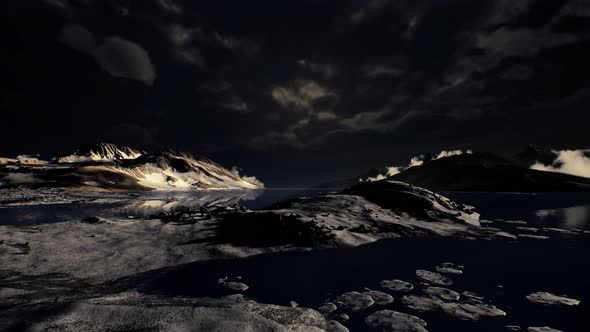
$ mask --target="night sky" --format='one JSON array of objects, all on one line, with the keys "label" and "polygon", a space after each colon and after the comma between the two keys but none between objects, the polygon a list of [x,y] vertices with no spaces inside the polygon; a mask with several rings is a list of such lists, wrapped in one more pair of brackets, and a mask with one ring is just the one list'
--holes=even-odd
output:
[{"label": "night sky", "polygon": [[227,167],[237,165],[269,186],[297,186],[360,174],[369,168],[406,164],[411,156],[446,149],[471,149],[513,154],[530,143],[551,148],[587,148],[590,136],[590,2],[586,0],[466,0],[392,1],[297,0],[201,1],[161,0],[6,0],[0,11],[1,60],[0,65],[0,156],[40,153],[45,158],[71,152],[81,143],[108,142],[150,149],[171,148],[208,156]]}]

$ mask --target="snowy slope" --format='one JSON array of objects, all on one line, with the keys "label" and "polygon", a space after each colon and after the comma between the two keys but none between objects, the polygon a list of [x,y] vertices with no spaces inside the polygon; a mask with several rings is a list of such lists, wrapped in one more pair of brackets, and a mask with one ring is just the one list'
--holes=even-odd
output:
[{"label": "snowy slope", "polygon": [[0,186],[68,187],[82,189],[105,190],[176,190],[199,189],[257,189],[265,186],[254,177],[241,176],[236,169],[229,170],[209,159],[193,157],[187,154],[170,152],[144,152],[132,148],[105,143],[91,145],[85,145],[77,149],[75,153],[67,156],[56,158],[51,163],[25,164],[15,159],[3,159],[0,168]]},{"label": "snowy slope", "polygon": [[61,163],[67,163],[91,161],[107,161],[127,159],[135,159],[143,154],[139,151],[126,146],[119,146],[109,143],[97,143],[99,144],[84,145],[78,148],[73,154],[66,156],[56,158],[56,162]]}]

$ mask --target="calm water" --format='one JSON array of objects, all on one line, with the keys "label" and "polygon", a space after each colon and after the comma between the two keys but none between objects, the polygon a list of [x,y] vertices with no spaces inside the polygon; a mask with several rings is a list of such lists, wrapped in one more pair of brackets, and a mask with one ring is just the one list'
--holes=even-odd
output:
[{"label": "calm water", "polygon": [[312,196],[320,194],[326,191],[302,189],[266,189],[264,190],[186,191],[175,191],[145,192],[139,193],[136,199],[119,203],[85,203],[18,206],[0,206],[0,225],[28,225],[81,219],[91,216],[114,217],[143,217],[163,211],[184,208],[197,208],[215,205],[227,206],[237,204],[244,206],[250,209],[260,209],[290,198],[305,196]]},{"label": "calm water", "polygon": [[[141,193],[137,199],[129,202],[108,204],[92,203],[63,204],[5,207],[0,207],[0,224],[30,224],[47,223],[84,218],[90,216],[142,217],[162,211],[184,207],[197,208],[202,206],[239,204],[251,209],[260,209],[290,198],[322,194],[327,191],[299,189],[267,189],[250,191],[162,192]],[[550,193],[528,194],[493,193],[444,193],[458,201],[475,206],[483,219],[492,219],[519,220],[527,222],[527,227],[555,227],[560,228],[590,230],[590,193]]]},{"label": "calm water", "polygon": [[575,229],[590,230],[590,193],[547,193],[525,194],[499,193],[444,193],[460,202],[475,206],[483,219],[490,219],[521,220],[527,222],[527,227],[554,227],[568,229]]},{"label": "calm water", "polygon": [[[395,303],[384,306],[374,306],[360,313],[351,314],[351,321],[345,324],[352,331],[366,331],[364,318],[377,310],[390,309],[418,316],[428,322],[430,332],[466,331],[505,331],[504,325],[520,325],[525,332],[527,326],[549,326],[564,331],[589,331],[590,265],[588,258],[588,241],[574,241],[562,239],[517,241],[474,241],[444,238],[386,240],[360,247],[260,255],[242,259],[190,263],[177,267],[150,272],[115,282],[111,287],[122,290],[132,289],[141,283],[140,292],[174,296],[208,296],[217,297],[231,293],[215,286],[219,277],[241,277],[240,281],[251,287],[243,294],[260,302],[289,305],[291,300],[307,307],[313,307],[324,301],[330,301],[340,294],[351,291],[363,291],[367,288],[380,290],[379,281],[386,279],[402,279],[417,285],[415,269],[427,269],[433,271],[437,264],[448,262],[464,265],[464,275],[452,277],[455,283],[448,288],[458,291],[472,291],[484,296],[495,305],[507,313],[507,317],[485,318],[478,322],[465,321],[450,317],[438,312],[417,312],[399,303],[401,296],[394,293]],[[569,295],[582,301],[578,307],[542,306],[528,302],[525,296],[537,290]],[[420,294],[416,289],[413,294]]]}]

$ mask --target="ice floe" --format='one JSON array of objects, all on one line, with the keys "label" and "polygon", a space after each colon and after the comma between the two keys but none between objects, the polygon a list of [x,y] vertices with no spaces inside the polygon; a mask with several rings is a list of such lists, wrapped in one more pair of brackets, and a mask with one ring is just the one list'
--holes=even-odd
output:
[{"label": "ice floe", "polygon": [[542,235],[530,234],[518,234],[516,235],[520,238],[536,239],[540,240],[549,239],[550,237]]},{"label": "ice floe", "polygon": [[374,300],[375,304],[381,305],[385,305],[393,302],[394,298],[390,295],[383,292],[378,291],[374,290],[369,290],[362,293],[369,296]]},{"label": "ice floe", "polygon": [[384,331],[407,332],[428,332],[426,328],[427,322],[418,317],[403,313],[391,310],[380,310],[365,318],[367,325],[373,328],[378,328]]},{"label": "ice floe", "polygon": [[580,300],[575,299],[564,296],[557,295],[547,292],[536,292],[528,295],[526,297],[530,302],[539,304],[556,305],[563,305],[572,306],[580,304]]},{"label": "ice floe", "polygon": [[401,280],[397,279],[394,279],[390,280],[384,280],[380,282],[380,286],[391,291],[398,292],[407,292],[411,291],[414,287],[411,283]]},{"label": "ice floe", "polygon": [[557,233],[566,234],[577,234],[577,232],[570,230],[550,227],[548,228],[545,227],[541,229],[544,231]]},{"label": "ice floe", "polygon": [[344,326],[339,322],[335,320],[331,320],[327,321],[327,327],[326,331],[329,332],[349,332],[349,329]]},{"label": "ice floe", "polygon": [[527,330],[529,332],[564,332],[550,327],[544,326],[542,327],[528,327]]},{"label": "ice floe", "polygon": [[333,303],[331,302],[322,302],[317,308],[317,310],[323,314],[328,314],[333,312],[337,310],[338,307]]},{"label": "ice floe", "polygon": [[518,230],[528,232],[538,232],[539,230],[538,228],[532,227],[525,227],[519,226],[515,228]]},{"label": "ice floe", "polygon": [[514,235],[504,231],[499,231],[495,233],[495,235],[502,238],[516,239],[518,238]]},{"label": "ice floe", "polygon": [[423,290],[425,291],[423,292],[431,296],[435,296],[444,300],[451,301],[455,300],[453,301],[459,300],[460,296],[460,294],[459,293],[449,289],[441,287],[429,287]]},{"label": "ice floe", "polygon": [[[406,307],[423,312],[439,310],[450,316],[460,319],[467,320],[478,320],[483,317],[492,317],[505,316],[506,313],[491,304],[483,302],[479,297],[473,296],[469,296],[464,300],[460,302],[456,302],[460,297],[459,293],[444,288],[436,287],[429,287],[424,290],[425,296],[413,295],[407,295],[402,297],[401,301]],[[474,294],[469,291],[468,295]]]},{"label": "ice floe", "polygon": [[348,314],[344,313],[339,313],[334,316],[335,319],[341,322],[346,322],[350,320],[350,318]]},{"label": "ice floe", "polygon": [[250,287],[249,286],[243,283],[230,281],[228,282],[226,281],[221,284],[224,288],[235,291],[241,292],[246,290]]},{"label": "ice floe", "polygon": [[441,305],[441,309],[448,315],[461,319],[466,320],[478,320],[483,317],[498,317],[507,315],[505,312],[490,304],[488,304],[478,301],[479,302],[465,303],[445,303]]},{"label": "ice floe", "polygon": [[336,305],[344,311],[351,312],[360,312],[373,305],[375,302],[372,297],[366,294],[361,293],[357,292],[347,292],[337,297],[335,301],[334,301]]},{"label": "ice floe", "polygon": [[458,275],[463,273],[462,266],[458,266],[453,263],[449,262],[444,262],[446,263],[442,263],[435,268],[439,272],[449,274],[456,274]]},{"label": "ice floe", "polygon": [[452,285],[453,281],[447,277],[444,276],[438,273],[429,271],[427,270],[418,269],[417,271],[416,269],[416,276],[421,280],[428,283],[446,286]]},{"label": "ice floe", "polygon": [[462,296],[473,299],[482,300],[484,299],[484,297],[474,292],[470,291],[463,291],[462,294]]},{"label": "ice floe", "polygon": [[527,222],[520,220],[503,220],[501,221],[507,224],[511,224],[526,225],[527,223]]},{"label": "ice floe", "polygon": [[438,310],[444,302],[441,299],[428,296],[408,295],[402,296],[401,302],[407,307],[422,312]]}]

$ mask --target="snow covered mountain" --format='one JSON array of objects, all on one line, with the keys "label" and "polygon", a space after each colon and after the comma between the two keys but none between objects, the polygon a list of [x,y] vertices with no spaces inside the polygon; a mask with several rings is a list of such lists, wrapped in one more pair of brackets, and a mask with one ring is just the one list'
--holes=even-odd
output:
[{"label": "snow covered mountain", "polygon": [[319,188],[338,188],[343,189],[359,183],[372,182],[387,179],[404,182],[437,191],[489,191],[512,192],[545,192],[590,191],[590,150],[543,150],[529,145],[524,151],[511,158],[505,158],[493,153],[455,150],[443,151],[439,153],[430,153],[411,158],[407,166],[387,167],[383,170],[343,180],[326,182],[317,186]]},{"label": "snow covered mountain", "polygon": [[574,175],[575,176],[590,178],[590,149],[564,150],[546,150],[538,149],[530,144],[524,151],[517,155],[517,161],[526,167],[536,170]]},{"label": "snow covered mountain", "polygon": [[80,146],[73,154],[66,156],[56,158],[56,163],[65,163],[91,161],[107,161],[129,159],[135,159],[142,155],[142,152],[126,146],[119,146],[109,143],[99,143],[97,144],[88,144]]},{"label": "snow covered mountain", "polygon": [[558,192],[579,191],[590,191],[590,179],[571,175],[532,169],[520,165],[514,162],[491,153],[476,152],[472,154],[463,154],[432,160],[421,165],[411,167],[391,177],[389,179],[410,183],[414,185],[438,191],[487,191],[510,192],[541,192],[554,191]]},{"label": "snow covered mountain", "polygon": [[24,164],[15,159],[6,159],[0,166],[0,186],[57,187],[100,190],[176,190],[199,189],[257,189],[265,186],[254,177],[241,176],[236,169],[229,170],[206,158],[196,158],[187,154],[163,151],[159,152],[145,152],[128,147],[105,143],[81,146],[71,155],[56,158],[51,162],[35,164]]}]

